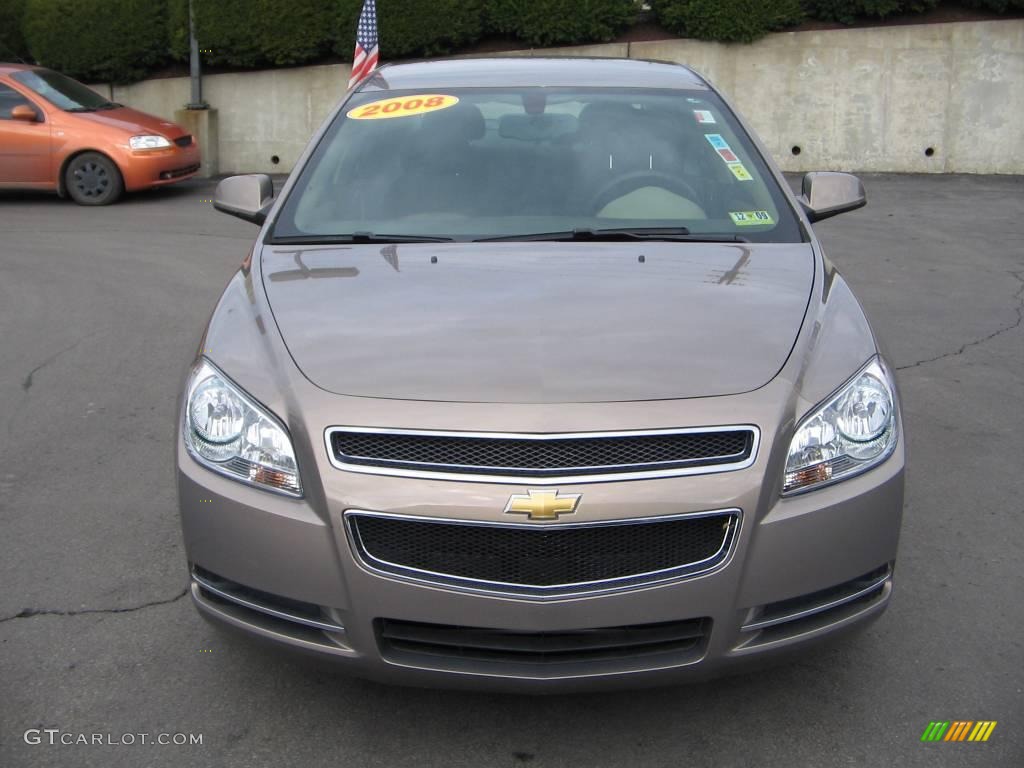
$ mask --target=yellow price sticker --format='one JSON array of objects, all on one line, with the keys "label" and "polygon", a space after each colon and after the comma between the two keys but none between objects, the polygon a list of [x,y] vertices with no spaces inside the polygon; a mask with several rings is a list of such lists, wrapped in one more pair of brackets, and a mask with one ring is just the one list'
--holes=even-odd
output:
[{"label": "yellow price sticker", "polygon": [[351,109],[346,114],[349,118],[361,120],[385,119],[418,115],[451,107],[458,103],[459,99],[455,96],[434,94],[423,94],[393,98],[371,102]]}]

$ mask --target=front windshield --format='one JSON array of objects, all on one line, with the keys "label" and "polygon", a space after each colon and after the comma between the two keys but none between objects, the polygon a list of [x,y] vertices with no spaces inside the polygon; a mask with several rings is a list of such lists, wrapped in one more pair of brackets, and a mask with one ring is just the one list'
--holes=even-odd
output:
[{"label": "front windshield", "polygon": [[58,108],[71,112],[81,112],[112,108],[118,105],[104,98],[86,86],[62,74],[49,70],[26,70],[13,73],[12,77]]},{"label": "front windshield", "polygon": [[451,89],[426,93],[399,91],[361,93],[352,97],[326,132],[282,208],[271,235],[276,242],[337,238],[352,234],[436,237],[471,240],[590,230],[651,230],[767,242],[800,242],[800,228],[774,177],[727,107],[708,90],[681,90],[519,87]]}]

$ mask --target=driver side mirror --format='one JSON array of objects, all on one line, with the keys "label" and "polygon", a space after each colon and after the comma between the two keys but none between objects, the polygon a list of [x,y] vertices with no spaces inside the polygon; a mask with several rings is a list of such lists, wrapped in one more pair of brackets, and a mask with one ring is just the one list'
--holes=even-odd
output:
[{"label": "driver side mirror", "polygon": [[810,172],[803,177],[800,201],[809,220],[813,223],[866,205],[866,193],[862,182],[858,177],[848,173],[828,172]]},{"label": "driver side mirror", "polygon": [[39,116],[34,108],[26,104],[20,104],[11,108],[10,115],[11,119],[27,122],[39,122]]},{"label": "driver side mirror", "polygon": [[214,195],[213,205],[215,209],[259,225],[263,223],[273,203],[273,182],[267,174],[249,174],[229,177],[219,182]]}]

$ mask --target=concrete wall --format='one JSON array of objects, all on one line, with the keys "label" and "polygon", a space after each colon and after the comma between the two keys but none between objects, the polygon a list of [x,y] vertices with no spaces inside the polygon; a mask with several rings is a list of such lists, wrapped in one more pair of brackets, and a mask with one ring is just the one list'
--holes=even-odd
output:
[{"label": "concrete wall", "polygon": [[[1024,173],[1024,19],[772,34],[753,45],[729,45],[684,39],[518,52],[523,55],[627,56],[675,61],[690,65],[719,86],[751,123],[785,171],[818,169],[913,172]],[[204,97],[220,112],[220,172],[289,171],[314,130],[344,93],[349,71],[343,64],[204,77]],[[172,78],[112,87],[113,99],[169,119],[189,99],[188,78]]]}]

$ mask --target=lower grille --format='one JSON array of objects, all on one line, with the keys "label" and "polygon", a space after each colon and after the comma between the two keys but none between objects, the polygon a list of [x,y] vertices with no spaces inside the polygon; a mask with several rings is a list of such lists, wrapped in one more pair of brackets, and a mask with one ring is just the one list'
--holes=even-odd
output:
[{"label": "lower grille", "polygon": [[710,631],[711,620],[703,618],[653,624],[548,632],[521,632],[508,630],[442,625],[384,619],[376,620],[377,636],[382,655],[386,658],[413,662],[434,659],[443,659],[512,664],[549,665],[607,661],[664,654],[686,655],[698,652]]},{"label": "lower grille", "polygon": [[355,511],[346,512],[352,542],[359,557],[372,569],[427,582],[498,592],[545,596],[632,586],[709,571],[726,561],[738,526],[739,510],[593,523],[547,524],[498,524],[410,517]]}]

